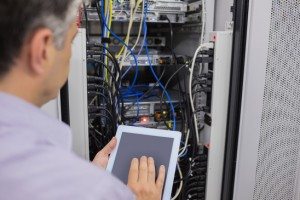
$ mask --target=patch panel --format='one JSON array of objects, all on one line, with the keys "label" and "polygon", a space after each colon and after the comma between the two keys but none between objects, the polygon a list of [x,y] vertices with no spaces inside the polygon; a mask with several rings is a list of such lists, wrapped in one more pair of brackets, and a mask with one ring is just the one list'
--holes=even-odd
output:
[{"label": "patch panel", "polygon": [[[166,45],[166,38],[164,37],[148,36],[147,39],[147,43],[149,47],[165,47]],[[118,47],[122,45],[117,39],[112,37],[109,46],[112,47]],[[90,43],[96,43],[100,44],[101,42],[101,38],[99,37],[92,37],[94,36],[90,37]],[[129,42],[128,46],[131,47],[134,45],[137,39],[137,37],[135,36],[131,36],[129,40]],[[137,47],[143,46],[142,45],[143,41],[143,37],[140,37],[140,38],[136,46]],[[125,40],[125,36],[119,36],[124,40]]]},{"label": "patch panel", "polygon": [[[185,23],[185,15],[187,11],[187,3],[182,1],[167,1],[162,0],[158,1],[148,1],[147,17],[146,21],[154,23],[169,23],[165,20],[161,20],[160,17],[163,15],[169,16],[168,17],[172,23]],[[113,5],[113,9],[112,18],[113,21],[124,22],[128,22],[130,18],[130,1],[123,1],[121,2],[115,1]],[[91,7],[92,8],[87,8],[87,17],[89,21],[99,21],[99,17],[96,9]],[[141,15],[142,17],[141,9],[141,5],[133,17],[133,21],[137,22],[141,21]],[[84,21],[86,16],[83,16]]]},{"label": "patch panel", "polygon": [[[136,126],[141,126],[151,128],[167,129],[171,127],[172,126],[172,122],[170,118],[170,113],[169,108],[167,108],[166,104],[162,104],[162,110],[160,107],[160,102],[159,97],[155,97],[151,99],[152,100],[139,102],[138,105],[132,105],[132,102],[125,102],[124,105],[124,110],[126,110],[125,114],[124,112],[124,117],[127,118],[127,124],[130,124]],[[176,100],[172,101],[172,102],[176,108],[175,110],[176,120],[179,125],[180,125],[181,116],[181,112],[178,105],[179,102]]]},{"label": "patch panel", "polygon": [[[150,0],[152,1],[148,1],[148,6],[147,10],[151,12],[151,11],[166,12],[183,12],[183,13],[187,11],[187,3],[183,1],[162,1],[160,0],[156,1]],[[117,1],[115,1],[113,6],[113,10],[116,11],[129,11],[130,9],[130,1],[124,1],[120,3]],[[141,7],[142,9],[141,5],[138,11],[141,11]]]},{"label": "patch panel", "polygon": [[[151,64],[154,66],[165,65],[170,65],[173,61],[173,56],[171,55],[162,55],[154,54],[149,56]],[[137,61],[139,66],[149,66],[149,63],[147,55],[139,55],[141,56],[137,56]],[[125,59],[123,66],[131,66],[135,64],[135,62],[133,58],[131,57],[129,57]]]},{"label": "patch panel", "polygon": [[[168,21],[166,20],[162,20],[159,18],[163,15],[166,15],[170,20],[171,23],[185,23],[186,21],[185,13],[183,12],[169,12],[163,11],[165,12],[152,11],[148,11],[146,20],[147,22],[158,23],[168,23]],[[130,18],[130,13],[129,11],[115,10],[113,12],[113,20],[115,21],[124,22],[128,22]],[[134,17],[134,21],[136,22],[140,22],[141,18],[141,13],[136,13],[136,14]]]},{"label": "patch panel", "polygon": [[[139,115],[142,116],[153,116],[158,113],[157,112],[161,111],[160,108],[160,95],[158,94],[153,94],[154,96],[149,98],[148,100],[143,100],[137,103],[133,104],[133,102],[136,102],[136,99],[128,99],[128,100],[124,102],[124,110],[126,111],[124,114],[125,117],[136,117],[139,111]],[[162,106],[162,110],[168,112],[169,112],[169,108],[164,104],[168,102],[163,101],[165,102]],[[176,105],[180,102],[175,98],[173,98],[172,102],[176,108]],[[141,112],[143,113],[145,114],[141,114]],[[175,96],[175,93],[174,95],[171,96]]]}]

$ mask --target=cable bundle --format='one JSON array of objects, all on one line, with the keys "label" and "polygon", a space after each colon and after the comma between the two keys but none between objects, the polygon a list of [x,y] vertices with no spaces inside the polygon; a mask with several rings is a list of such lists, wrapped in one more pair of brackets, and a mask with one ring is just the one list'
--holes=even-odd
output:
[{"label": "cable bundle", "polygon": [[199,130],[203,126],[204,118],[204,114],[206,113],[210,113],[210,106],[212,87],[211,89],[212,83],[212,72],[208,73],[202,74],[199,74],[197,78],[194,78],[192,87],[194,99],[195,107],[195,111],[194,111],[197,118],[197,126]]},{"label": "cable bundle", "polygon": [[190,171],[189,175],[184,184],[184,191],[182,194],[182,198],[180,199],[191,200],[204,200],[205,198],[206,177],[207,169],[207,149],[204,154],[200,154],[191,159],[190,160]]},{"label": "cable bundle", "polygon": [[[197,56],[204,49],[202,45],[196,52],[193,60],[181,62],[179,58],[175,55],[173,40],[174,34],[173,27],[170,20],[167,15],[162,15],[160,20],[166,20],[169,24],[170,34],[170,46],[167,50],[171,52],[173,59],[165,66],[161,66],[162,71],[159,75],[156,68],[152,65],[151,54],[152,52],[147,43],[148,31],[147,22],[148,0],[130,0],[129,4],[130,14],[127,33],[124,40],[112,31],[112,0],[96,0],[95,3],[100,22],[101,34],[101,41],[105,41],[105,44],[100,44],[88,42],[87,49],[88,79],[87,77],[89,123],[90,145],[91,159],[114,135],[119,124],[134,125],[134,122],[138,121],[140,116],[140,103],[153,97],[158,98],[160,115],[155,128],[163,127],[172,130],[177,130],[182,132],[182,144],[180,149],[175,182],[174,183],[172,200],[179,199],[203,199],[205,192],[206,169],[207,155],[203,154],[199,155],[199,143],[198,132],[202,130],[203,126],[200,126],[194,118],[198,112],[202,111],[206,112],[210,110],[208,105],[199,107],[197,101],[199,93],[210,93],[211,79],[208,77],[200,77],[203,71],[194,77],[194,71],[197,66]],[[153,79],[152,84],[141,85],[138,78],[140,69],[137,60],[141,53],[146,54],[149,72]],[[131,48],[129,44],[131,33],[133,29],[133,20],[137,12],[141,12],[141,20],[139,24],[137,39]],[[109,47],[110,37],[114,37],[122,45],[120,49],[114,49]],[[136,116],[132,117],[124,116],[132,107],[138,107]],[[130,57],[132,62],[130,66],[123,67],[124,60]],[[135,50],[139,42],[139,38],[144,38],[139,50]],[[84,8],[86,19],[88,18],[86,8]],[[88,33],[88,37],[88,41],[91,35]],[[125,82],[125,78],[131,81]],[[191,78],[188,81],[189,73]],[[126,109],[123,103],[126,102]],[[168,67],[173,70],[166,69]]]},{"label": "cable bundle", "polygon": [[[87,85],[88,103],[89,123],[90,143],[93,147],[91,149],[90,157],[93,158],[97,151],[103,148],[104,145],[107,144],[114,135],[118,126],[121,122],[121,112],[123,108],[123,103],[120,92],[121,83],[119,66],[113,54],[104,46],[100,44],[90,43],[87,46],[87,62],[88,70]],[[105,58],[109,60],[108,65],[105,62]]]}]

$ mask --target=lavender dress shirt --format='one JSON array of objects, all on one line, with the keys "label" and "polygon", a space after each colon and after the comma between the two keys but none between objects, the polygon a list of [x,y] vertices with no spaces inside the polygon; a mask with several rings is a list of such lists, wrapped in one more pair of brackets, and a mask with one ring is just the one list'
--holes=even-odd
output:
[{"label": "lavender dress shirt", "polygon": [[86,200],[131,200],[135,198],[127,187],[107,172],[99,169],[92,164],[81,159],[71,152],[71,131],[69,127],[45,114],[38,108],[22,100],[10,95],[6,94],[0,92],[0,200]]}]

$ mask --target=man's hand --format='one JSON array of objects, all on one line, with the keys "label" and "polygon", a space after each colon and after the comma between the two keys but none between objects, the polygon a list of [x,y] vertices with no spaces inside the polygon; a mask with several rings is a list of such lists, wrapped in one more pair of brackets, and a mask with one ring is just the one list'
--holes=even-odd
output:
[{"label": "man's hand", "polygon": [[153,158],[148,158],[144,156],[140,159],[140,162],[136,157],[132,160],[128,178],[128,187],[133,191],[136,196],[137,200],[161,200],[162,196],[162,192],[164,184],[165,176],[165,168],[164,166],[160,166],[157,180],[155,180],[155,167]]},{"label": "man's hand", "polygon": [[113,150],[116,146],[117,142],[117,140],[114,136],[109,143],[100,151],[97,153],[92,163],[101,168],[103,168],[105,169],[108,163],[109,156]]}]

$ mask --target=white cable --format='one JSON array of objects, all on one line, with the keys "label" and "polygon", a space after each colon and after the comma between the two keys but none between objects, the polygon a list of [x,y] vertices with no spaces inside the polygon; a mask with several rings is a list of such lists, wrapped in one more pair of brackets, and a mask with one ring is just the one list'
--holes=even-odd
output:
[{"label": "white cable", "polygon": [[[198,54],[205,46],[205,44],[201,44],[197,49],[195,52],[191,65],[189,81],[189,94],[191,106],[194,123],[194,125],[196,136],[197,143],[199,146],[200,142],[199,133],[198,131],[197,120],[195,113],[195,110],[194,105],[192,93],[192,84],[193,76],[195,65],[196,59]],[[199,70],[202,71],[202,64]]]},{"label": "white cable", "polygon": [[179,164],[178,162],[177,166],[179,174],[180,179],[180,181],[181,179],[180,184],[177,190],[175,195],[173,196],[171,200],[175,200],[179,195],[182,189],[183,185],[183,181],[182,178],[183,180],[183,175],[181,169],[179,165]]},{"label": "white cable", "polygon": [[[141,35],[143,25],[144,11],[145,1],[141,0],[138,0],[136,9],[135,13],[137,10],[138,6],[142,3],[143,3],[142,5],[142,9],[140,21],[139,30],[136,41],[132,48],[133,51],[134,49],[138,43]],[[128,55],[126,57],[130,54],[128,52]]]},{"label": "white cable", "polygon": [[186,138],[184,146],[180,152],[178,156],[179,157],[181,157],[184,153],[188,145],[188,141],[190,132],[190,129],[187,130]]},{"label": "white cable", "polygon": [[[124,12],[123,2],[119,5],[121,6],[121,11],[120,9],[119,13],[114,17],[117,18]],[[126,15],[126,12],[125,13]]]},{"label": "white cable", "polygon": [[[142,1],[143,5],[142,3],[142,9],[140,22],[138,34],[136,39],[135,43],[131,49],[132,49],[133,52],[138,43],[141,35],[143,24],[144,13],[145,1],[141,0],[140,0],[141,2],[136,5],[139,5]],[[128,52],[125,58],[126,59],[130,54],[129,52]]]},{"label": "white cable", "polygon": [[[130,15],[130,19],[128,27],[128,30],[125,42],[126,45],[128,45],[130,38],[131,29],[133,24],[134,19],[134,15],[135,16],[139,6],[142,1],[143,0],[138,0],[136,3],[135,0],[131,0],[130,3],[131,8]],[[120,67],[120,69],[122,69],[124,62],[127,56],[127,48],[125,48],[125,49],[122,56]]]},{"label": "white cable", "polygon": [[[197,123],[197,118],[196,116],[194,104],[192,92],[192,84],[193,76],[195,65],[196,59],[198,54],[204,47],[204,41],[206,21],[206,0],[202,0],[202,18],[201,16],[202,24],[200,40],[200,45],[195,52],[192,62],[190,71],[189,86],[189,94],[192,112],[194,122],[194,126],[195,130],[197,143],[198,145],[200,144],[200,140]],[[203,65],[201,64],[200,66],[199,73],[203,72],[202,71]]]},{"label": "white cable", "polygon": [[[133,16],[134,8],[131,2],[130,5],[130,19],[129,21],[127,35],[125,40],[125,44],[128,45],[130,36],[131,29],[133,22]],[[124,50],[120,65],[120,69],[122,69],[124,63],[126,52],[127,54],[127,48],[124,49],[126,50]],[[132,2],[132,1],[133,0],[129,1]]]}]

